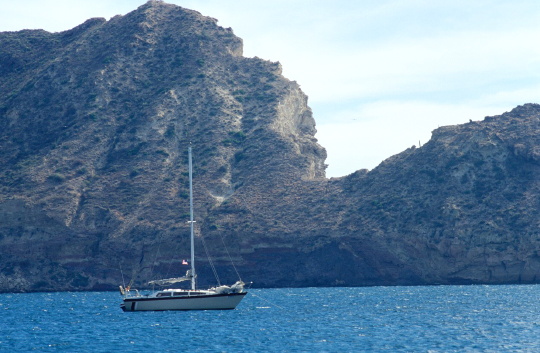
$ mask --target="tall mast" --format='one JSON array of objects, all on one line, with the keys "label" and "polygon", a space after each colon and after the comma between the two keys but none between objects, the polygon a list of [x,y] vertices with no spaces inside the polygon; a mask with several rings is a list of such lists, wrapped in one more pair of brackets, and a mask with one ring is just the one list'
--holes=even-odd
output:
[{"label": "tall mast", "polygon": [[189,185],[190,207],[190,228],[191,250],[191,284],[192,290],[196,290],[196,282],[195,263],[194,240],[194,227],[193,204],[193,198],[192,175],[192,150],[190,145],[188,149],[189,163]]}]

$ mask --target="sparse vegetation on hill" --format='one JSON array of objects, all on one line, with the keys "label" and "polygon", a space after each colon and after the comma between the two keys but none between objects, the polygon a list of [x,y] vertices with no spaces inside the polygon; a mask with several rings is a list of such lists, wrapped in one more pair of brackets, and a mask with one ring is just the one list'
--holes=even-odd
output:
[{"label": "sparse vegetation on hill", "polygon": [[[204,236],[217,265],[230,262],[221,245],[224,237],[243,277],[259,286],[306,286],[461,283],[535,283],[540,270],[538,196],[540,105],[528,104],[484,121],[436,129],[430,142],[392,157],[370,172],[363,170],[342,178],[325,178],[325,150],[315,141],[315,120],[300,87],[282,76],[280,64],[242,56],[242,41],[231,31],[194,11],[152,0],[131,13],[108,20],[94,18],[67,32],[24,31],[0,33],[0,230],[0,291],[87,290],[114,289],[125,277],[135,276],[136,283],[181,272],[181,260],[187,257],[188,182],[187,147],[191,143],[194,148],[197,233]],[[202,257],[199,272],[210,271]],[[234,273],[222,272],[223,281]]]}]

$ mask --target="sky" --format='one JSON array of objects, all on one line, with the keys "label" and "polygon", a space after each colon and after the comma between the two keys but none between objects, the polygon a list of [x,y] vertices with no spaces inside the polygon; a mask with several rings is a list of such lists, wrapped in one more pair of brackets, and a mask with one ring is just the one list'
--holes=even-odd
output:
[{"label": "sky", "polygon": [[[218,19],[218,25],[231,28],[244,42],[244,56],[281,62],[285,77],[298,83],[309,98],[308,102],[317,124],[316,138],[327,151],[327,177],[340,177],[361,169],[372,169],[384,160],[414,145],[418,147],[429,141],[432,131],[441,126],[459,124],[506,112],[521,104],[540,102],[540,0],[451,0],[168,0],[167,2],[198,11],[204,15]],[[144,4],[146,0],[0,0],[0,31],[16,31],[24,29],[44,29],[51,32],[65,31],[93,17],[110,18],[118,14],[123,15]]]}]

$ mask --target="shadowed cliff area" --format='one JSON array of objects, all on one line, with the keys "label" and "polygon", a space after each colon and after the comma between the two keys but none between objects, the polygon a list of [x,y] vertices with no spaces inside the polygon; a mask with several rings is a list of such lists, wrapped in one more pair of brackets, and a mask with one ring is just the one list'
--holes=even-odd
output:
[{"label": "shadowed cliff area", "polygon": [[153,0],[130,13],[110,19],[91,19],[67,32],[51,33],[39,30],[0,33],[0,238],[0,291],[89,290],[113,289],[133,278],[137,287],[151,279],[181,275],[186,269],[180,264],[189,254],[187,147],[194,148],[194,184],[199,283],[203,286],[213,283],[213,275],[203,250],[206,246],[223,282],[235,281],[236,274],[230,264],[230,256],[244,280],[259,286],[332,286],[461,283],[533,283],[539,281],[538,176],[540,165],[540,105],[527,104],[501,115],[458,126],[441,127],[433,132],[432,140],[420,148],[411,148],[390,158],[372,171],[361,170],[343,178],[325,178],[326,151],[315,140],[315,119],[298,84],[281,76],[281,64],[242,56],[242,42],[231,30],[218,26],[216,20],[187,9]]}]

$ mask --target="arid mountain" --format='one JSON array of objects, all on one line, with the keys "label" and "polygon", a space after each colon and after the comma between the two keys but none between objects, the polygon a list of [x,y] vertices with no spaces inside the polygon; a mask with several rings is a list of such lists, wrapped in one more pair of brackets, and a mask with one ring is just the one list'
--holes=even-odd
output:
[{"label": "arid mountain", "polygon": [[[392,157],[370,172],[362,170],[342,178],[325,178],[325,150],[315,141],[315,123],[305,95],[295,83],[282,76],[280,64],[242,56],[242,42],[231,30],[219,27],[216,20],[187,9],[152,0],[131,13],[108,20],[94,18],[67,32],[51,33],[39,30],[0,33],[0,291],[87,290],[112,289],[133,277],[137,286],[152,278],[183,274],[182,259],[188,258],[188,201],[187,146],[194,148],[194,186],[198,249],[207,248],[223,282],[236,279],[229,255],[245,281],[254,281],[256,286],[313,286],[460,283],[530,283],[539,281],[540,259],[538,176],[540,165],[540,105],[528,104],[484,121],[436,129],[430,142]],[[198,257],[200,285],[213,276],[206,257]]]}]

